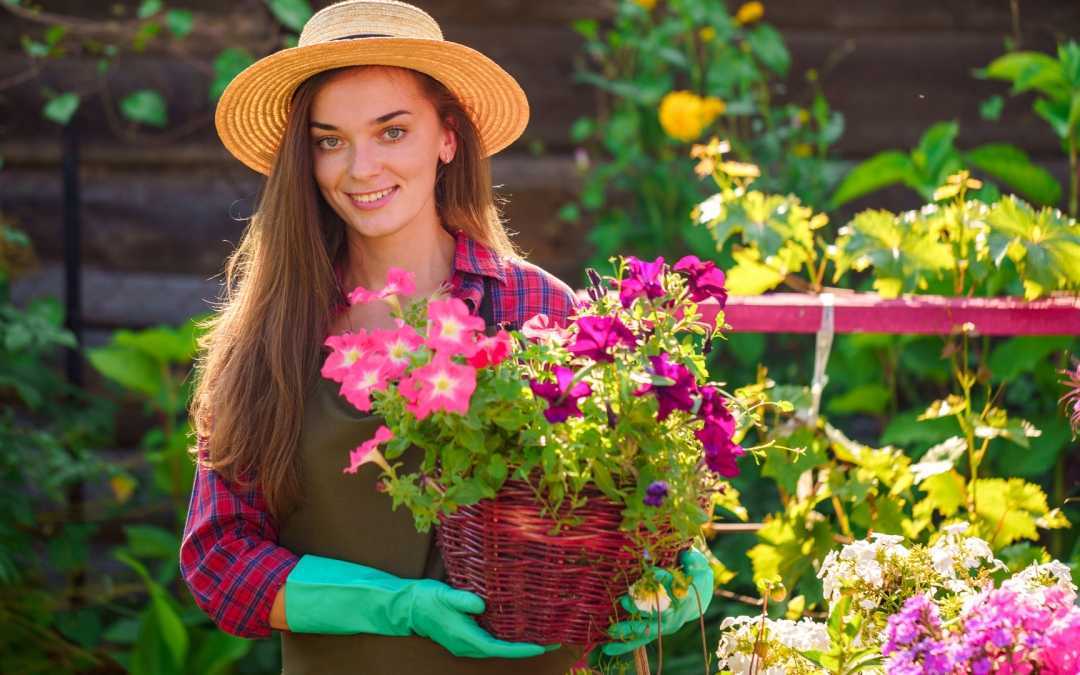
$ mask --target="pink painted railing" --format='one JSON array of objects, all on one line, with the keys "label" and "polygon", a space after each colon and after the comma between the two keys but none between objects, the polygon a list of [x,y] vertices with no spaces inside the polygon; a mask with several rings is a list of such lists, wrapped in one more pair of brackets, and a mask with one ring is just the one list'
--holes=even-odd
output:
[{"label": "pink painted railing", "polygon": [[[1080,296],[1062,296],[1030,301],[1012,297],[992,298],[964,298],[921,295],[892,299],[883,299],[875,293],[839,291],[831,294],[834,333],[945,334],[958,332],[965,323],[973,324],[975,334],[1006,336],[1035,335],[1080,335]],[[733,332],[794,333],[817,333],[822,327],[822,314],[828,300],[818,295],[794,293],[777,293],[758,296],[729,297],[724,319]],[[705,319],[710,320],[716,316],[717,305],[703,303],[700,308]]]}]

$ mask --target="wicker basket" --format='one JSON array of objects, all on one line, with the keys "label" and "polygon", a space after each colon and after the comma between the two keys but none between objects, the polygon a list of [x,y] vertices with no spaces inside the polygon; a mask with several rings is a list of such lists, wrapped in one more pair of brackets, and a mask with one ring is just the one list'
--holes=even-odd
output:
[{"label": "wicker basket", "polygon": [[[625,616],[617,602],[642,571],[641,553],[619,526],[622,520],[621,508],[595,489],[585,489],[586,505],[573,510],[580,523],[552,535],[553,519],[544,516],[531,487],[522,481],[508,480],[494,498],[460,508],[456,513],[443,517],[436,536],[452,586],[477,593],[486,600],[486,611],[478,620],[483,627],[500,639],[533,643],[593,646],[607,640],[606,632],[611,623]],[[678,550],[652,551],[656,564],[670,566]]]}]

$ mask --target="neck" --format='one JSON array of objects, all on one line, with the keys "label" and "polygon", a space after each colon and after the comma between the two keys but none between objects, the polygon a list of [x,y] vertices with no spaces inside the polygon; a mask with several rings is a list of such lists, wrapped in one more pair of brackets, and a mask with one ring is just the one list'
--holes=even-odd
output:
[{"label": "neck", "polygon": [[392,267],[403,269],[413,274],[416,285],[416,295],[420,297],[428,296],[451,279],[456,244],[454,236],[445,230],[437,220],[420,228],[405,228],[389,235],[372,238],[364,237],[350,230],[348,236],[349,260],[345,278],[347,291],[359,285],[374,291],[380,290],[385,285],[388,271]]}]

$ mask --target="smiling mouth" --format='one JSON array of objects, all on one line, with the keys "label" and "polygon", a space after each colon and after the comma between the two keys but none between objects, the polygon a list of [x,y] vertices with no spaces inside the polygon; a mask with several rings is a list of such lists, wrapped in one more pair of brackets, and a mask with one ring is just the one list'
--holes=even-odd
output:
[{"label": "smiling mouth", "polygon": [[347,193],[350,198],[355,202],[365,204],[373,203],[387,196],[395,190],[397,186],[392,186],[392,187],[377,191],[364,193]]}]

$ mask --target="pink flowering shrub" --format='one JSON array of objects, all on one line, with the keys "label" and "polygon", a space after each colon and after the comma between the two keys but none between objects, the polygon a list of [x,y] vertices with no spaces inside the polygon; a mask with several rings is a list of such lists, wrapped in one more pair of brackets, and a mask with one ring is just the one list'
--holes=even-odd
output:
[{"label": "pink flowering shrub", "polygon": [[[662,526],[683,540],[693,537],[708,517],[711,494],[725,490],[725,478],[738,475],[740,406],[719,384],[707,382],[705,356],[722,325],[702,323],[698,302],[726,302],[723,272],[710,263],[686,256],[672,268],[661,258],[649,263],[631,258],[619,265],[616,276],[604,279],[592,272],[588,298],[564,326],[540,314],[516,331],[486,334],[483,323],[461,300],[440,295],[428,301],[404,302],[415,287],[409,275],[393,269],[383,290],[356,289],[349,296],[352,303],[388,302],[397,321],[397,328],[331,336],[322,375],[340,384],[340,395],[360,411],[381,415],[385,424],[372,439],[350,452],[345,472],[357,473],[369,465],[381,476],[382,487],[394,500],[410,509],[421,531],[458,506],[492,496],[509,477],[529,481],[552,514],[561,506],[579,506],[581,491],[591,485],[625,507],[623,527],[629,531]],[[408,465],[416,470],[404,469],[406,452],[420,453]]]}]

